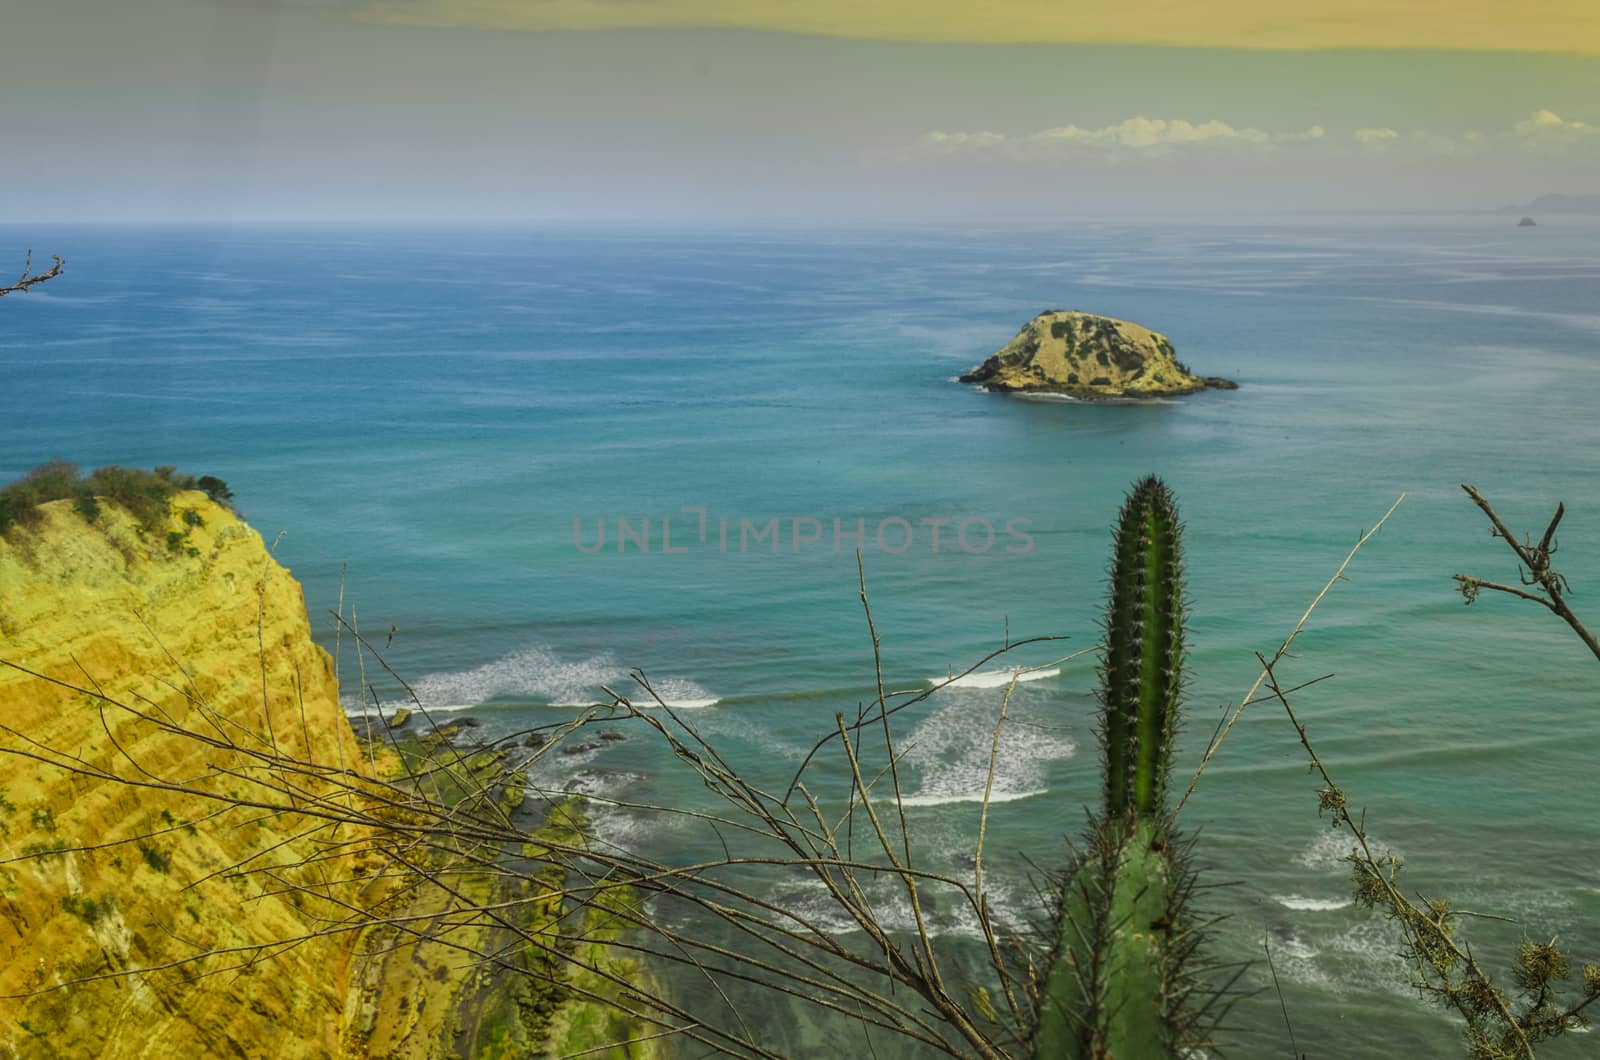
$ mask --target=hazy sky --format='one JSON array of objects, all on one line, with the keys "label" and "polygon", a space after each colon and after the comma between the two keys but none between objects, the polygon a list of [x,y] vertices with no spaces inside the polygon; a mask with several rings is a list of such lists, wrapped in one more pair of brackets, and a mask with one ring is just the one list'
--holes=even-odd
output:
[{"label": "hazy sky", "polygon": [[1025,219],[1100,213],[1488,207],[1549,192],[1600,192],[1600,17],[1592,1],[1512,3],[1132,0],[1091,5],[1064,0],[320,0],[55,0],[14,6],[0,23],[0,133],[9,175],[0,185],[0,219],[331,218],[480,218],[704,220]]}]

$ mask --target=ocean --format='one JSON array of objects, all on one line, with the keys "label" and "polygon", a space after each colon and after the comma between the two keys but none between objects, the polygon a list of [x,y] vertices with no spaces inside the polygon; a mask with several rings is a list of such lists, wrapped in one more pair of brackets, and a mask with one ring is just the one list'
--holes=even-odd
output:
[{"label": "ocean", "polygon": [[[1558,937],[1578,961],[1600,961],[1600,826],[1591,789],[1600,759],[1596,662],[1559,620],[1530,604],[1490,594],[1467,608],[1450,580],[1459,571],[1516,583],[1514,559],[1459,488],[1476,483],[1514,528],[1537,533],[1564,500],[1558,559],[1579,614],[1600,620],[1600,223],[1572,219],[1519,230],[1512,218],[1439,216],[827,230],[476,227],[15,225],[0,227],[0,247],[63,255],[64,277],[0,304],[0,482],[52,457],[215,473],[301,582],[319,640],[333,650],[339,601],[432,711],[471,711],[487,737],[563,718],[639,668],[729,760],[765,780],[789,775],[815,739],[874,695],[873,650],[858,593],[858,546],[890,688],[920,688],[1020,639],[1045,635],[899,717],[911,825],[923,864],[962,872],[974,840],[1006,664],[1026,666],[1002,738],[984,862],[995,908],[1020,920],[1036,914],[1032,868],[1059,865],[1098,791],[1092,653],[1103,607],[1110,524],[1130,484],[1153,472],[1172,485],[1185,521],[1190,621],[1185,733],[1174,775],[1181,791],[1211,733],[1355,542],[1402,493],[1406,499],[1318,609],[1279,674],[1291,683],[1334,674],[1294,697],[1315,747],[1416,893],[1518,921],[1466,920],[1461,932],[1502,977],[1517,939]],[[1411,988],[1392,924],[1352,904],[1347,836],[1321,819],[1303,751],[1280,707],[1250,706],[1182,810],[1207,887],[1218,961],[1254,961],[1219,1040],[1233,1056],[1284,1055],[1292,1032],[1310,1056],[1462,1055],[1457,1023]],[[1103,313],[1163,331],[1195,372],[1238,379],[1241,389],[1126,405],[1004,399],[953,380],[1052,307]],[[702,784],[641,731],[543,767],[533,782],[685,806],[710,806]],[[787,1053],[854,1055],[859,1041],[815,1013],[761,1006],[762,1034]],[[598,822],[616,841],[681,852],[716,848],[702,831],[608,809]],[[366,701],[347,637],[340,652],[349,709],[402,706],[402,689],[369,662]],[[970,955],[974,925],[952,908],[933,914],[942,940]],[[827,918],[821,892],[797,877],[775,885],[784,903]],[[1587,1056],[1579,1034],[1541,1049],[1541,1056]]]}]

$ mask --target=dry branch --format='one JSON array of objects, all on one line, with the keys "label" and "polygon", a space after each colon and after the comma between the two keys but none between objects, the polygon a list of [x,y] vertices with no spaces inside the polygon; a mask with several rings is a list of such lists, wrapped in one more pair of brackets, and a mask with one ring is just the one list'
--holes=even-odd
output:
[{"label": "dry branch", "polygon": [[32,253],[31,248],[27,253],[25,264],[20,277],[17,281],[7,286],[0,287],[0,296],[15,293],[24,293],[34,286],[54,278],[63,272],[64,262],[60,256],[52,254],[53,264],[49,269],[36,273],[32,272]]},{"label": "dry branch", "polygon": [[1463,574],[1453,576],[1459,591],[1468,605],[1476,602],[1482,590],[1499,592],[1541,605],[1566,622],[1596,658],[1600,660],[1600,641],[1586,627],[1566,602],[1565,595],[1571,590],[1567,578],[1552,567],[1552,559],[1559,546],[1556,531],[1565,513],[1564,504],[1560,503],[1536,545],[1530,537],[1520,540],[1509,530],[1491,505],[1474,486],[1463,484],[1462,488],[1489,520],[1492,537],[1503,539],[1517,557],[1520,588]]},{"label": "dry branch", "polygon": [[1334,781],[1277,680],[1274,662],[1260,656],[1269,689],[1284,709],[1322,786],[1318,789],[1319,813],[1329,813],[1334,827],[1347,829],[1355,842],[1346,859],[1355,867],[1354,898],[1365,908],[1381,907],[1406,935],[1405,957],[1412,964],[1414,984],[1420,991],[1457,1012],[1464,1020],[1473,1060],[1534,1060],[1534,1044],[1585,1026],[1584,1010],[1600,996],[1600,968],[1586,967],[1583,997],[1564,1006],[1555,1004],[1556,981],[1568,978],[1567,962],[1553,944],[1524,944],[1513,972],[1522,993],[1521,1005],[1496,985],[1467,945],[1456,938],[1456,917],[1482,915],[1452,908],[1447,901],[1419,896],[1420,904],[1411,900],[1398,886],[1403,864],[1390,854],[1375,852],[1368,838],[1364,813],[1352,813],[1346,792]]}]

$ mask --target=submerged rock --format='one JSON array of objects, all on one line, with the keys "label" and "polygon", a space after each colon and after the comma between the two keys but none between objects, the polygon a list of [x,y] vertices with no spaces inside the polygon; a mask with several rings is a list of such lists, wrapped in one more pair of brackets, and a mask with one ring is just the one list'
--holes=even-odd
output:
[{"label": "submerged rock", "polygon": [[1054,310],[1040,314],[1023,327],[1016,337],[975,369],[959,378],[963,382],[980,384],[990,391],[1020,393],[1032,392],[1055,393],[1085,398],[1153,397],[1192,393],[1206,388],[1237,389],[1232,380],[1194,375],[1177,359],[1169,339],[1140,325],[1090,313]]}]

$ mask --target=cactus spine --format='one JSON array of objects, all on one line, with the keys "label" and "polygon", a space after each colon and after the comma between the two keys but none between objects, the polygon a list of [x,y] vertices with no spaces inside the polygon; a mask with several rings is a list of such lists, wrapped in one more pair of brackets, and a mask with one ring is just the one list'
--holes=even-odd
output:
[{"label": "cactus spine", "polygon": [[1183,620],[1180,527],[1170,492],[1159,480],[1150,477],[1136,485],[1123,508],[1116,531],[1101,677],[1101,747],[1105,770],[1103,810],[1092,817],[1084,853],[1062,888],[1049,967],[1039,1006],[1033,1054],[1041,1060],[1141,1060],[1181,1056],[1194,1037],[1181,966],[1193,943],[1183,906],[1192,882],[1175,845],[1166,806],[1167,781],[1181,685]]}]

